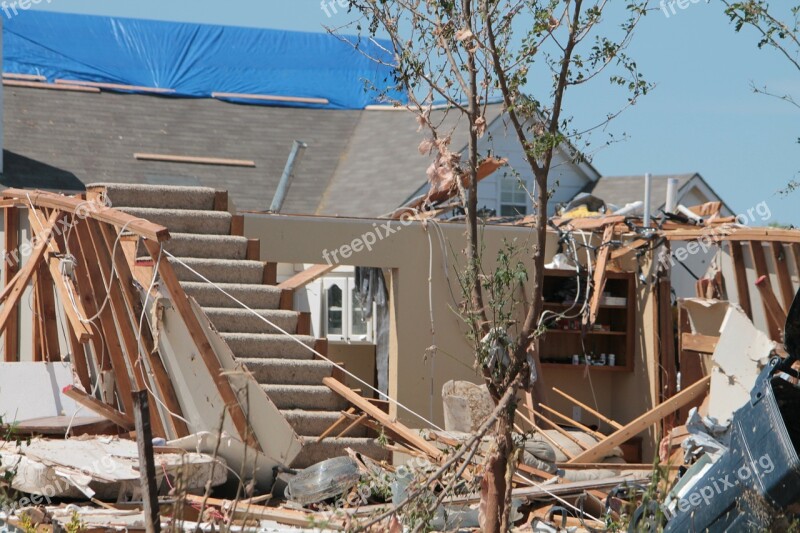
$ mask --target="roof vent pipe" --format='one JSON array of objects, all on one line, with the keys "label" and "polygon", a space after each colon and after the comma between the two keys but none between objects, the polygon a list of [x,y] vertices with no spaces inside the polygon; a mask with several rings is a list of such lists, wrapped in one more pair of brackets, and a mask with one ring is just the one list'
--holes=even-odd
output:
[{"label": "roof vent pipe", "polygon": [[292,149],[271,204],[269,211],[277,214],[281,209],[289,190],[295,171],[301,160],[307,146],[304,141],[294,140]]},{"label": "roof vent pipe", "polygon": [[677,206],[678,180],[677,178],[669,178],[667,184],[667,190],[666,194],[665,207],[664,211],[667,213],[674,213]]},{"label": "roof vent pipe", "polygon": [[645,173],[644,208],[643,224],[646,229],[650,226],[651,214],[651,187],[652,175],[649,173]]}]

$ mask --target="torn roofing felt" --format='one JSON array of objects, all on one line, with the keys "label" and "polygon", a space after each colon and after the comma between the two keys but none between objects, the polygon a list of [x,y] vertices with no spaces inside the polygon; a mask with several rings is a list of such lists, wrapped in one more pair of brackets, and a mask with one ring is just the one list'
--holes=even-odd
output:
[{"label": "torn roofing felt", "polygon": [[[58,79],[107,83],[174,90],[172,96],[195,97],[211,97],[213,93],[226,93],[324,99],[328,104],[308,102],[281,102],[282,105],[336,109],[361,109],[376,102],[377,93],[365,91],[365,86],[381,88],[393,85],[392,69],[366,57],[380,58],[391,64],[391,42],[346,37],[349,43],[329,34],[222,26],[30,11],[22,11],[5,22],[3,56],[5,72],[45,76],[51,83]],[[250,99],[225,98],[236,102],[259,103]],[[398,93],[393,98],[403,100]],[[359,51],[353,46],[358,41]]]}]

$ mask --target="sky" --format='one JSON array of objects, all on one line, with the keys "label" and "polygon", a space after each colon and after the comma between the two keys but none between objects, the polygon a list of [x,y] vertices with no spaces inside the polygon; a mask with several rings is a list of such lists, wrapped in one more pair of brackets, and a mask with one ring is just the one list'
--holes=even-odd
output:
[{"label": "sky", "polygon": [[[794,176],[800,178],[800,110],[784,102],[753,93],[751,83],[779,92],[791,92],[800,98],[800,73],[775,51],[756,48],[757,37],[751,32],[735,33],[718,0],[702,0],[674,13],[650,12],[639,26],[629,51],[648,81],[656,84],[657,88],[613,122],[606,131],[618,138],[624,133],[628,139],[593,153],[593,164],[602,175],[667,174],[698,172],[735,213],[743,213],[765,201],[772,215],[770,222],[800,226],[800,191],[785,196],[779,193]],[[322,11],[319,0],[89,0],[41,0],[36,9],[65,12],[307,31],[323,31],[323,25],[335,26],[349,21],[349,14]],[[616,107],[619,93],[613,93],[607,82],[600,81],[566,96],[565,109],[580,124],[588,124]],[[593,146],[603,144],[604,136],[595,136]]]}]

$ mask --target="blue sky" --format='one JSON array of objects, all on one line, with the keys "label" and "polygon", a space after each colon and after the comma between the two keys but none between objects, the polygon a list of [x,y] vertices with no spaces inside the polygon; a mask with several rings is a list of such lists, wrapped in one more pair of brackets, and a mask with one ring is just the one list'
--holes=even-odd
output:
[{"label": "blue sky", "polygon": [[[800,191],[783,198],[776,192],[800,171],[800,110],[782,102],[752,93],[750,82],[800,96],[800,74],[772,50],[757,50],[753,33],[736,34],[724,16],[720,1],[698,2],[667,17],[661,12],[650,13],[639,27],[630,51],[648,80],[657,84],[656,89],[612,124],[609,130],[617,136],[624,132],[630,140],[602,149],[594,155],[594,164],[603,175],[657,174],[699,172],[737,214],[766,200],[776,222],[800,225]],[[68,12],[310,31],[320,31],[323,24],[334,25],[348,21],[343,12],[329,18],[320,7],[319,0],[55,0],[42,0],[37,9]],[[607,84],[599,80],[589,89],[567,95],[567,111],[585,125],[613,109],[614,94]],[[593,144],[597,145],[604,139],[596,137]]]}]

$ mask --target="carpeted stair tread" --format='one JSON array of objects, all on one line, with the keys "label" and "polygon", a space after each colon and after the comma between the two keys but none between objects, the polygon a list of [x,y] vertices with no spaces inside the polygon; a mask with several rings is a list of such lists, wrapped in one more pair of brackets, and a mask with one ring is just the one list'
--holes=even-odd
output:
[{"label": "carpeted stair tread", "polygon": [[151,208],[162,208],[192,210],[214,210],[216,189],[204,187],[184,186],[150,185],[140,184],[98,183],[87,185],[87,190],[104,189],[114,208],[128,207]]},{"label": "carpeted stair tread", "polygon": [[281,334],[224,333],[219,333],[227,343],[237,358],[279,358],[302,359],[313,359],[317,356],[306,347],[314,348],[317,339],[311,336],[301,335],[294,336],[301,341],[302,345],[291,338]]},{"label": "carpeted stair tread", "polygon": [[[281,412],[286,419],[292,426],[298,435],[317,437],[330,428],[341,417],[341,411],[322,411],[300,410],[282,410]],[[367,436],[368,429],[363,424],[349,430],[345,436],[351,438],[355,437],[359,438]],[[348,427],[352,421],[346,420],[341,423],[337,426],[332,434],[332,438],[334,438]]]},{"label": "carpeted stair tread", "polygon": [[247,258],[248,239],[244,237],[225,235],[211,235],[187,233],[171,233],[171,238],[164,242],[165,249],[173,255],[177,257],[207,258],[212,259],[243,260]]},{"label": "carpeted stair tread", "polygon": [[232,216],[229,212],[217,211],[187,210],[127,207],[123,207],[118,210],[166,227],[172,232],[183,233],[229,235],[230,233]]},{"label": "carpeted stair tread", "polygon": [[[204,308],[204,311],[219,332],[234,333],[280,333],[279,328],[288,333],[296,334],[299,313],[291,310],[263,309],[253,311],[260,315],[256,317],[250,310],[244,309],[222,308]],[[258,317],[266,319],[269,323]]]},{"label": "carpeted stair tread", "polygon": [[237,361],[245,365],[259,383],[264,384],[311,385],[319,385],[325,377],[331,376],[334,367],[330,362],[323,360],[315,360],[276,358],[237,358]]},{"label": "carpeted stair tread", "polygon": [[348,402],[325,385],[296,385],[274,384],[261,384],[262,388],[273,402],[279,409],[334,410],[338,411],[347,407]]},{"label": "carpeted stair tread", "polygon": [[260,261],[213,259],[183,257],[169,258],[177,277],[181,281],[204,281],[198,274],[215,283],[234,283],[263,285],[265,264]]},{"label": "carpeted stair tread", "polygon": [[[282,290],[275,286],[231,283],[218,283],[218,287],[249,307],[261,309],[275,309],[279,307]],[[202,307],[229,308],[240,308],[240,305],[215,287],[205,282],[180,282],[187,294],[195,298]]]}]

